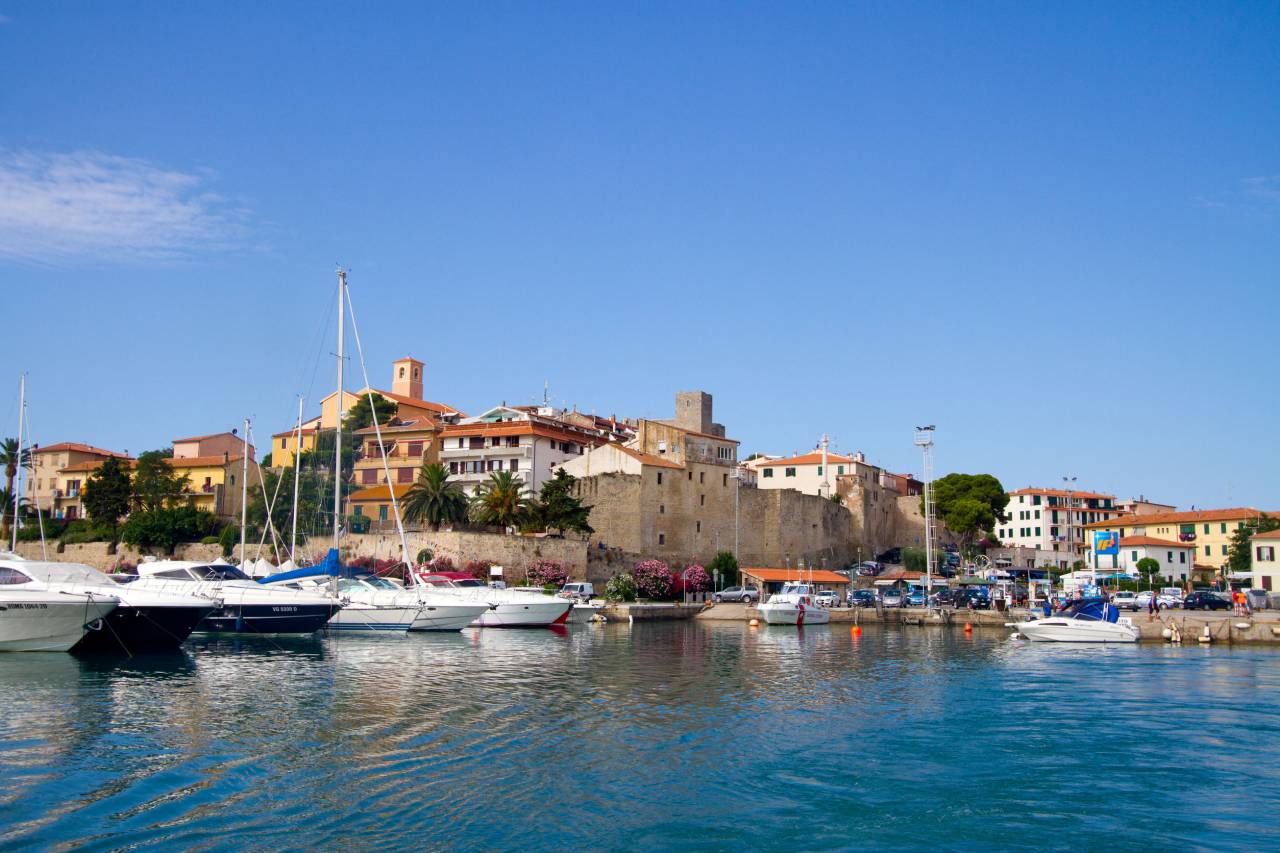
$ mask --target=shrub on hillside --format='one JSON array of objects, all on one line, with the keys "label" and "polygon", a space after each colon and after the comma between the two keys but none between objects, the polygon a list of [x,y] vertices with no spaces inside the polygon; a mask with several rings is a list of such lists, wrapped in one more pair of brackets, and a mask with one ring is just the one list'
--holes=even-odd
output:
[{"label": "shrub on hillside", "polygon": [[638,591],[644,597],[654,599],[662,599],[669,595],[673,584],[672,574],[667,564],[659,560],[645,560],[635,564],[632,574]]},{"label": "shrub on hillside", "polygon": [[636,581],[628,574],[624,573],[613,576],[606,584],[604,593],[606,600],[614,602],[630,602],[635,601],[637,593]]}]

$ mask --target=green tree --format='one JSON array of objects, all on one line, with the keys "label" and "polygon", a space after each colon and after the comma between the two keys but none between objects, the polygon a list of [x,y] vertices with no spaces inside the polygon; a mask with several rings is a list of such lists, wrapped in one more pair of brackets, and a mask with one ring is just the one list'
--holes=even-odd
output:
[{"label": "green tree", "polygon": [[1227,567],[1234,573],[1246,573],[1252,570],[1252,554],[1249,539],[1256,534],[1280,529],[1280,519],[1263,513],[1259,518],[1246,521],[1232,533],[1228,550]]},{"label": "green tree", "polygon": [[117,539],[119,520],[128,514],[133,496],[133,487],[126,465],[117,457],[110,457],[87,477],[82,494],[82,502],[89,517],[96,522],[110,526],[113,543]]},{"label": "green tree", "polygon": [[545,530],[555,530],[563,534],[566,530],[588,535],[595,531],[588,523],[591,507],[582,505],[581,500],[573,495],[573,491],[576,479],[561,468],[557,470],[555,476],[544,483],[538,498],[532,506],[530,516],[533,521]]},{"label": "green tree", "polygon": [[[1005,520],[1004,509],[1008,502],[1008,497],[1000,481],[992,475],[953,473],[933,482],[932,490],[935,512],[949,530],[958,537],[962,551],[968,551],[973,543],[995,528],[997,524]],[[923,498],[920,506],[923,512]]]},{"label": "green tree", "polygon": [[[293,468],[278,470],[266,469],[262,471],[266,498],[263,494],[263,488],[251,489],[247,515],[250,538],[255,538],[267,526],[267,499],[272,498],[271,522],[277,534],[287,544],[292,528],[295,473]],[[304,467],[298,474],[298,534],[315,533],[327,528],[325,517],[331,522],[332,516],[328,514],[332,505],[332,480],[316,471]]]},{"label": "green tree", "polygon": [[442,525],[464,522],[468,516],[468,506],[467,499],[459,484],[449,480],[448,469],[439,463],[424,462],[420,469],[416,480],[403,498],[402,511],[404,520],[409,523],[428,523],[434,531]]},{"label": "green tree", "polygon": [[205,537],[213,534],[218,525],[217,520],[212,514],[188,505],[148,510],[138,510],[132,513],[120,531],[121,540],[128,544],[141,549],[162,549],[169,554],[178,543],[199,541]]},{"label": "green tree", "polygon": [[638,591],[637,585],[633,577],[627,573],[615,575],[607,582],[604,593],[606,600],[613,602],[635,602]]},{"label": "green tree", "polygon": [[927,559],[926,550],[918,548],[906,547],[901,550],[904,569],[908,571],[924,573],[926,571]]},{"label": "green tree", "polygon": [[728,551],[719,551],[714,556],[706,568],[709,575],[716,580],[717,587],[722,587],[736,583],[739,568],[739,564],[734,554]]},{"label": "green tree", "polygon": [[148,451],[141,454],[137,459],[133,481],[134,505],[136,509],[152,512],[165,508],[167,504],[180,497],[188,488],[188,480],[186,475],[177,473],[166,460],[171,457],[171,451]]},{"label": "green tree", "polygon": [[470,502],[470,518],[478,524],[507,527],[519,527],[528,517],[532,503],[522,481],[509,471],[499,471],[491,474],[489,479],[478,486]]},{"label": "green tree", "polygon": [[218,542],[221,548],[221,553],[224,558],[230,558],[239,541],[239,528],[237,524],[232,523],[225,525],[218,537]]},{"label": "green tree", "polygon": [[378,394],[373,394],[373,408],[371,408],[369,395],[361,395],[349,410],[347,415],[343,422],[343,430],[351,432],[373,425],[373,412],[377,411],[378,425],[384,425],[391,421],[398,411],[398,405],[390,400]]},{"label": "green tree", "polygon": [[[14,486],[18,471],[22,467],[30,467],[31,463],[30,451],[26,449],[19,451],[20,441],[15,438],[5,438],[0,443],[0,465],[4,466],[5,484],[4,490],[10,496],[14,494]],[[12,505],[10,500],[9,510],[0,521],[0,535],[7,541],[9,537],[10,527],[12,520]]]},{"label": "green tree", "polygon": [[1154,586],[1154,577],[1159,573],[1160,567],[1160,563],[1152,557],[1145,557],[1137,562],[1136,567],[1139,573],[1147,578],[1148,586]]}]

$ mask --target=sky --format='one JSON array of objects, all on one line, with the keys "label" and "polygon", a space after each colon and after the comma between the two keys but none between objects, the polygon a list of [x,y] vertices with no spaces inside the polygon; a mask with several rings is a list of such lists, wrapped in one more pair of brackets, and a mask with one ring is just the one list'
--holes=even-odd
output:
[{"label": "sky", "polygon": [[993,472],[1008,488],[1061,483],[1179,505],[1280,507],[1280,455],[1270,437],[1280,416],[1280,4],[1256,3],[374,3],[0,3],[0,388],[0,434],[16,432],[19,374],[26,372],[32,437],[43,445],[68,439],[136,453],[182,436],[232,429],[251,416],[257,439],[292,426],[299,393],[315,402],[335,386],[334,267],[346,268],[373,385],[388,386],[391,361],[407,354],[426,361],[426,396],[469,412],[542,399],[606,415],[670,418],[676,390],[705,389],[742,454],[807,451],[827,432],[835,448],[902,472],[921,471],[912,428],[936,424],[935,472]]}]

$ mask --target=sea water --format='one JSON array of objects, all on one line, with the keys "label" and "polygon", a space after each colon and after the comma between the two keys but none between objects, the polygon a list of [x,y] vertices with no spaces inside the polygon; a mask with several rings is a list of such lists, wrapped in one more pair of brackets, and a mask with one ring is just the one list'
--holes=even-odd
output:
[{"label": "sea water", "polygon": [[435,635],[192,640],[176,655],[116,659],[49,654],[0,654],[0,850],[584,849],[1280,850],[1280,650],[1264,647],[1070,646],[1012,641],[1004,634],[924,628],[768,627],[687,622],[579,626],[557,630],[477,630]]}]

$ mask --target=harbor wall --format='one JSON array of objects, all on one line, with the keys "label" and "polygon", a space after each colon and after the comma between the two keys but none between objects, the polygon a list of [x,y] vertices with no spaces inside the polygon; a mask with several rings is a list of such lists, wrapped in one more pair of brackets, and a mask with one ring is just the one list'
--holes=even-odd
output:
[{"label": "harbor wall", "polygon": [[[148,553],[124,544],[119,544],[114,554],[108,553],[109,543],[101,542],[66,544],[59,550],[57,541],[50,541],[47,545],[49,561],[79,563],[108,573],[121,563],[138,564]],[[223,554],[218,544],[187,543],[176,546],[172,559],[200,561],[212,561]],[[45,559],[40,542],[20,542],[17,547],[17,553],[24,558],[37,561]],[[245,549],[251,557],[257,557],[257,543],[252,543]],[[237,545],[229,562],[239,562]]]},{"label": "harbor wall", "polygon": [[[508,569],[507,581],[522,580],[524,568],[540,560],[551,560],[564,565],[573,581],[587,579],[587,542],[583,539],[567,537],[536,537],[474,531],[442,530],[406,532],[410,559],[414,559],[423,548],[430,549],[435,556],[448,556],[459,569],[471,561],[488,560]],[[377,559],[401,559],[401,544],[398,534],[393,531],[361,534],[349,534],[341,540],[340,547],[343,558],[369,557]],[[314,538],[308,542],[308,553],[319,554],[329,547],[329,539]]]}]

